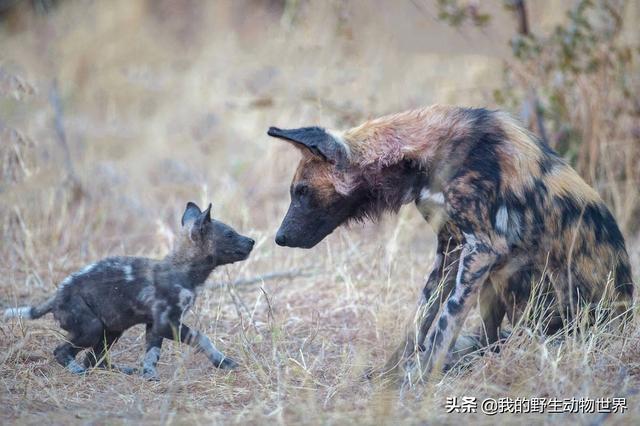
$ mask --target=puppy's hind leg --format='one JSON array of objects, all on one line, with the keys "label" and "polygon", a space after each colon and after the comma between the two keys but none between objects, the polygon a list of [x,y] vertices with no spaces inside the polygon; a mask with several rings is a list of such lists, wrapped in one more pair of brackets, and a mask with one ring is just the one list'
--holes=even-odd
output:
[{"label": "puppy's hind leg", "polygon": [[129,375],[136,373],[136,369],[131,367],[112,364],[109,358],[109,351],[122,334],[122,332],[116,332],[106,331],[102,339],[100,339],[99,343],[95,344],[92,348],[86,355],[83,363],[85,368],[89,368],[96,367],[105,369],[110,368]]},{"label": "puppy's hind leg", "polygon": [[104,327],[100,320],[95,317],[84,316],[84,321],[73,323],[74,327],[70,330],[66,328],[70,332],[69,341],[57,347],[54,352],[55,357],[58,362],[74,374],[81,374],[86,372],[86,368],[77,362],[75,358],[78,353],[85,348],[89,348],[99,344],[104,332]]},{"label": "puppy's hind leg", "polygon": [[67,369],[71,372],[75,374],[82,374],[86,372],[86,369],[76,361],[75,356],[83,349],[75,346],[68,342],[60,345],[54,350],[54,356],[58,363]]}]

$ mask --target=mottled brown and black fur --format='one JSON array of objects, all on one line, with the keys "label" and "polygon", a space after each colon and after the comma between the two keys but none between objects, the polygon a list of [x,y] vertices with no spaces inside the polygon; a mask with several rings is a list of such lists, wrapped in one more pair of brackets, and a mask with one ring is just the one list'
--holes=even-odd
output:
[{"label": "mottled brown and black fur", "polygon": [[[72,372],[81,373],[96,365],[104,368],[107,363],[107,351],[119,338],[125,330],[137,324],[146,324],[146,353],[144,359],[142,373],[145,378],[154,379],[163,339],[178,339],[195,347],[206,354],[211,363],[220,368],[232,368],[237,364],[216,349],[208,337],[182,323],[182,317],[193,304],[198,290],[216,266],[247,259],[255,241],[236,232],[230,227],[210,217],[211,204],[203,213],[194,203],[188,203],[182,219],[182,229],[175,247],[164,259],[158,260],[136,257],[111,257],[89,265],[64,279],[53,296],[42,305],[7,309],[4,316],[34,319],[51,312],[62,328],[68,332],[68,341],[58,346],[54,352],[57,361]],[[82,365],[76,361],[76,354],[87,348],[93,349],[87,353]],[[121,371],[131,374],[135,369],[120,366]]]},{"label": "mottled brown and black fur", "polygon": [[[504,316],[514,325],[528,312],[537,313],[546,333],[551,333],[570,323],[585,306],[592,308],[607,298],[609,318],[625,318],[630,310],[634,286],[624,240],[613,216],[596,192],[556,153],[503,112],[483,109],[434,106],[371,120],[342,133],[315,127],[290,130],[270,128],[269,135],[290,141],[304,153],[291,185],[291,204],[276,237],[277,244],[295,247],[312,247],[341,224],[353,219],[378,216],[385,211],[396,211],[404,204],[413,202],[438,233],[438,245],[435,262],[424,289],[415,322],[400,348],[387,364],[387,371],[406,364],[406,360],[419,349],[425,372],[441,365],[454,342],[470,309],[479,298],[484,328],[483,342],[486,346],[497,341]],[[535,310],[530,304],[533,286],[538,287],[534,298]]]}]

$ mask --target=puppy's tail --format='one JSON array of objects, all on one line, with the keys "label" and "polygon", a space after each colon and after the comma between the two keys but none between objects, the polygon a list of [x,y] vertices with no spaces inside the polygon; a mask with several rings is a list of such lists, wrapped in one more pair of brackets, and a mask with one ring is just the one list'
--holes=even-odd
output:
[{"label": "puppy's tail", "polygon": [[3,316],[4,320],[16,317],[24,319],[36,319],[41,317],[52,311],[54,306],[56,297],[54,295],[42,304],[35,306],[26,306],[6,309]]}]

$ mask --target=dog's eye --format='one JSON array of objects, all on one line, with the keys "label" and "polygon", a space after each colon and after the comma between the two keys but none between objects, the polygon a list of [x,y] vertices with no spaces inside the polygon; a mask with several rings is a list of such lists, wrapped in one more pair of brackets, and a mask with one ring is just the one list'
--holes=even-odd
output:
[{"label": "dog's eye", "polygon": [[233,232],[229,231],[227,231],[224,233],[224,237],[227,239],[231,239],[233,236]]}]

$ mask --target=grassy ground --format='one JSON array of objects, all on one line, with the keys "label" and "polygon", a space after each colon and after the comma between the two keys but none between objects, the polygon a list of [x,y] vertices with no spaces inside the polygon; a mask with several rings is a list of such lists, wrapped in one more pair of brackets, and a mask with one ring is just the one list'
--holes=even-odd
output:
[{"label": "grassy ground", "polygon": [[[13,17],[0,36],[0,130],[2,154],[0,276],[0,308],[42,300],[68,274],[90,262],[109,255],[164,256],[170,246],[186,201],[214,202],[214,215],[258,241],[250,260],[215,271],[186,321],[202,330],[243,366],[234,372],[214,371],[201,354],[168,342],[164,347],[157,383],[102,370],[74,378],[55,363],[51,352],[63,337],[51,318],[31,322],[11,321],[0,325],[0,423],[289,423],[367,424],[480,422],[633,424],[640,421],[637,389],[640,384],[640,328],[636,322],[626,336],[611,336],[603,329],[560,342],[543,340],[522,330],[500,352],[475,360],[469,369],[453,370],[441,380],[400,393],[360,379],[365,368],[382,363],[398,342],[434,256],[434,233],[411,206],[382,222],[339,230],[311,251],[284,249],[272,242],[288,203],[288,186],[298,154],[283,143],[265,137],[269,125],[292,126],[310,124],[344,128],[370,116],[436,102],[484,105],[498,78],[505,40],[500,31],[471,38],[435,22],[427,9],[417,8],[410,2],[384,15],[362,3],[325,2],[283,10],[248,1],[205,7],[179,2],[119,2],[66,2],[47,17]],[[628,398],[625,415],[563,414],[484,415],[446,413],[446,397],[488,397]],[[129,330],[110,354],[116,362],[134,364],[141,362],[144,331],[138,327]],[[531,11],[543,26],[552,21],[554,8]],[[640,248],[632,237],[628,242],[635,269],[640,268]],[[67,151],[55,129],[56,119],[64,128]],[[478,316],[474,312],[467,325],[472,327]]]}]

